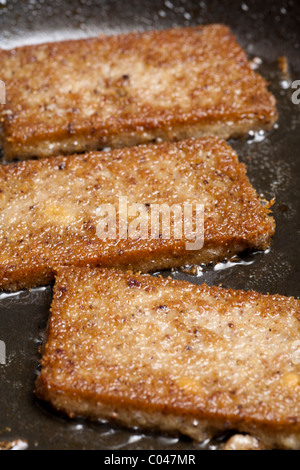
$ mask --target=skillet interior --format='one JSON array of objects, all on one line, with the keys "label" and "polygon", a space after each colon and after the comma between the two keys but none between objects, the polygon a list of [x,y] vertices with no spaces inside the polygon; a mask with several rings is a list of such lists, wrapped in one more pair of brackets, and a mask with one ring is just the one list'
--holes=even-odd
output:
[{"label": "skillet interior", "polygon": [[[278,100],[279,119],[277,128],[267,134],[251,136],[230,142],[247,166],[249,178],[257,191],[268,199],[275,197],[276,201],[273,212],[278,227],[269,253],[246,254],[235,263],[220,264],[215,267],[209,266],[198,270],[198,276],[179,271],[161,273],[196,283],[221,284],[232,288],[299,296],[299,223],[300,203],[299,184],[300,160],[297,154],[300,147],[300,105],[292,104],[290,86],[291,80],[300,79],[300,14],[295,1],[240,1],[222,2],[215,0],[196,1],[118,0],[91,1],[87,0],[57,0],[50,2],[43,0],[20,1],[16,0],[0,0],[0,47],[5,48],[37,42],[89,36],[102,32],[114,34],[134,29],[139,30],[221,22],[229,25],[250,57],[258,57],[263,59],[258,71],[270,81],[270,88]],[[25,440],[29,449],[195,449],[218,447],[224,436],[209,443],[196,444],[185,438],[176,438],[115,428],[107,424],[89,423],[80,420],[69,421],[35,400],[32,392],[38,366],[38,347],[42,340],[51,302],[52,286],[14,295],[0,294],[0,339],[6,343],[7,365],[0,365],[0,388],[2,397],[0,411],[0,441]],[[290,77],[283,76],[276,59],[281,56],[286,56],[288,60]]]}]

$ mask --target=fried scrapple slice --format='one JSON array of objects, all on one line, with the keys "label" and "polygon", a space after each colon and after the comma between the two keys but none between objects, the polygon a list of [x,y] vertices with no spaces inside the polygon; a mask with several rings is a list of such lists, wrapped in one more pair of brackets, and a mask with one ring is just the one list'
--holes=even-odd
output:
[{"label": "fried scrapple slice", "polygon": [[[216,137],[202,139],[142,146],[111,151],[14,163],[0,168],[0,288],[12,290],[46,284],[53,280],[56,268],[60,266],[83,265],[122,268],[147,272],[203,262],[217,261],[234,255],[246,249],[267,249],[276,224],[268,214],[268,205],[263,207],[246,175],[245,166],[239,162],[236,153],[222,140]],[[188,247],[188,241],[194,241],[192,235],[182,231],[182,239],[174,231],[174,218],[164,219],[156,231],[152,229],[152,204],[171,206],[176,203],[185,213],[184,203],[194,208],[196,204],[204,204],[204,247]],[[118,230],[121,212],[119,208],[121,198],[127,198],[128,216],[128,230],[124,237],[117,229],[115,236],[110,232],[109,237],[99,235],[99,223],[106,220],[96,210],[110,203],[116,214],[116,224]],[[137,221],[136,217],[130,217],[129,210],[132,203],[140,203],[145,211],[150,210],[147,216],[148,234],[131,233],[129,229]],[[170,222],[170,236],[164,231]]]},{"label": "fried scrapple slice", "polygon": [[103,35],[95,38],[22,47],[8,51],[0,51],[0,79],[5,82],[7,91],[7,103],[0,114],[3,125],[2,145],[6,159],[50,156],[101,149],[105,147],[119,147],[151,142],[155,139],[177,140],[211,134],[225,138],[246,133],[251,129],[269,129],[277,118],[274,97],[268,92],[265,80],[252,70],[245,54],[228,28],[221,24],[188,28],[125,34],[109,37]]},{"label": "fried scrapple slice", "polygon": [[171,432],[179,431],[201,441],[226,430],[234,430],[251,434],[262,440],[267,447],[300,448],[300,367],[299,363],[300,301],[277,295],[262,295],[258,293],[228,290],[218,287],[198,286],[185,282],[115,271],[65,268],[59,272],[55,285],[49,333],[42,361],[42,368],[36,386],[38,396],[52,403],[55,408],[65,412],[71,417],[84,416],[95,419],[100,418],[125,425]]}]

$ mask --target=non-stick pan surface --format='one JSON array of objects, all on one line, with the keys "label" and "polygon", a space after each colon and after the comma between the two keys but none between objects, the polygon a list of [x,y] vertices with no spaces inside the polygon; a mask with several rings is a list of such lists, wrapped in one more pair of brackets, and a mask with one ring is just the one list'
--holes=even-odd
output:
[{"label": "non-stick pan surface", "polygon": [[[49,2],[42,0],[19,1],[15,0],[0,0],[0,48],[8,48],[17,45],[71,38],[91,36],[101,32],[114,34],[131,30],[155,29],[218,22],[226,24],[231,27],[238,40],[251,58],[258,57],[258,71],[269,80],[271,90],[278,100],[279,120],[275,129],[266,134],[258,133],[239,140],[230,141],[247,167],[250,180],[259,193],[269,199],[275,197],[276,201],[273,212],[278,227],[270,250],[265,253],[246,254],[234,263],[222,263],[197,269],[197,276],[179,270],[166,274],[195,283],[221,284],[234,289],[254,289],[263,293],[277,293],[299,297],[299,271],[300,157],[300,105],[292,98],[297,89],[291,88],[292,81],[300,79],[300,12],[296,1],[224,1],[208,0],[204,1],[112,0],[97,1],[83,0],[57,0]],[[90,423],[80,420],[71,421],[56,413],[35,399],[33,392],[35,379],[38,372],[38,348],[42,341],[52,296],[52,286],[10,295],[0,293],[0,339],[6,346],[6,364],[0,365],[0,441],[12,441],[20,438],[29,449],[189,449],[216,448],[225,436],[209,443],[197,444],[186,438],[169,437],[158,434],[144,433],[134,430],[130,431],[102,423]],[[286,57],[289,69],[288,75],[281,70],[279,57]]]}]

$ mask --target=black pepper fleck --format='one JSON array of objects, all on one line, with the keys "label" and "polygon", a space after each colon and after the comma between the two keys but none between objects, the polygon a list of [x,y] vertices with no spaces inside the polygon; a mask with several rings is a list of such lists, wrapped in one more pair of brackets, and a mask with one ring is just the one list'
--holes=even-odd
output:
[{"label": "black pepper fleck", "polygon": [[127,284],[130,288],[139,287],[140,287],[141,283],[140,285],[140,282],[135,279],[132,278],[127,280]]}]

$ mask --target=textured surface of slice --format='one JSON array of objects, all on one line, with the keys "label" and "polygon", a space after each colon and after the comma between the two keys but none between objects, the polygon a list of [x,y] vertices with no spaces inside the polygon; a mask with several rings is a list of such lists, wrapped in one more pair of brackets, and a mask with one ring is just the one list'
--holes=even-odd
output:
[{"label": "textured surface of slice", "polygon": [[228,28],[222,25],[203,26],[137,33],[109,37],[105,36],[88,39],[21,47],[10,51],[0,51],[0,78],[6,85],[6,106],[1,106],[0,117],[3,126],[2,143],[5,159],[51,156],[100,149],[104,147],[119,147],[151,142],[155,139],[176,140],[212,134],[225,138],[246,133],[250,130],[269,129],[277,118],[274,97],[268,92],[265,80],[252,70],[245,54]]},{"label": "textured surface of slice", "polygon": [[[126,268],[147,272],[190,264],[206,263],[230,257],[246,249],[267,249],[274,230],[274,219],[268,215],[269,208],[262,205],[246,175],[245,166],[239,162],[236,153],[221,139],[213,137],[194,140],[141,146],[119,150],[15,163],[0,167],[0,288],[13,290],[45,284],[53,280],[56,267],[70,265],[83,265]],[[189,249],[187,243],[195,241],[199,237],[185,232],[185,224],[180,234],[174,233],[175,221],[173,217],[162,220],[156,230],[152,230],[152,204],[156,204],[159,210],[164,203],[170,210],[173,204],[177,204],[182,212],[186,214],[184,205],[196,208],[195,204],[204,205],[204,247]],[[110,233],[109,238],[98,230],[100,223],[105,225],[106,217],[99,216],[97,209],[104,208],[103,204],[110,204],[115,212],[116,234]],[[141,204],[148,231],[144,233],[141,226],[130,232],[139,215],[129,216],[134,204]],[[121,217],[126,217],[120,205],[121,197],[128,209],[127,227],[124,239],[119,228]],[[170,235],[163,230],[170,224]]]},{"label": "textured surface of slice", "polygon": [[203,440],[223,431],[232,430],[249,434],[261,440],[266,447],[300,448],[300,366],[299,361],[300,301],[277,295],[262,295],[255,292],[236,291],[143,275],[98,269],[65,268],[60,271],[56,281],[47,341],[42,362],[42,369],[37,381],[37,395],[72,417],[81,416],[106,419],[125,425],[173,432],[178,431],[198,440]]}]

